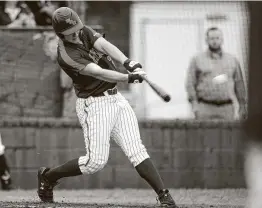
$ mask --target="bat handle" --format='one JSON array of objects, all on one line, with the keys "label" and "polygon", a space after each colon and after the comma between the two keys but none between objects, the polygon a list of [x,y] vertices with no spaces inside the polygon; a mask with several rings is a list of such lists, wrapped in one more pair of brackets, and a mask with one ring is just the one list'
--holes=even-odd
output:
[{"label": "bat handle", "polygon": [[148,82],[147,76],[145,75],[141,75],[141,77],[142,77],[144,81]]}]

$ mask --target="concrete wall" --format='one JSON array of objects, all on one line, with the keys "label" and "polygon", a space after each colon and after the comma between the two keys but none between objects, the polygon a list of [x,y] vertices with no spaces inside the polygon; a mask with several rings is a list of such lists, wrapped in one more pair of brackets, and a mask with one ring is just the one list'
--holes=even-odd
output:
[{"label": "concrete wall", "polygon": [[[242,140],[243,136],[240,129],[240,124],[235,123],[199,122],[188,122],[178,121],[176,122],[140,122],[141,136],[160,173],[168,187],[178,188],[182,187],[193,188],[232,188],[245,187],[245,183],[243,175],[243,157],[244,143]],[[81,129],[76,121],[49,119],[22,119],[2,120],[0,125],[3,142],[6,146],[6,154],[11,167],[12,174],[15,184],[24,189],[36,188],[36,173],[39,166],[48,166],[52,167],[85,154],[84,143]],[[101,171],[93,175],[87,175],[63,180],[59,188],[113,188],[117,187],[126,188],[148,188],[148,186],[138,175],[119,147],[112,143],[110,154],[110,158],[106,167]]]},{"label": "concrete wall", "polygon": [[59,69],[55,63],[46,55],[43,49],[44,38],[43,37],[33,41],[33,36],[40,32],[37,30],[1,30],[0,53],[0,116],[53,116],[55,117],[60,115],[61,103],[61,95],[59,79]]}]

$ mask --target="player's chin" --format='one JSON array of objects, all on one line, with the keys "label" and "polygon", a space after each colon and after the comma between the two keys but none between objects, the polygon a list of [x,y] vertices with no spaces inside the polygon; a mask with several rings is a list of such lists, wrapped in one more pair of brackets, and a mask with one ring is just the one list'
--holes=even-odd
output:
[{"label": "player's chin", "polygon": [[138,68],[133,71],[133,72],[137,72],[144,71],[140,68]]},{"label": "player's chin", "polygon": [[220,49],[220,45],[219,44],[216,44],[212,45],[212,47],[215,51],[216,50]]}]

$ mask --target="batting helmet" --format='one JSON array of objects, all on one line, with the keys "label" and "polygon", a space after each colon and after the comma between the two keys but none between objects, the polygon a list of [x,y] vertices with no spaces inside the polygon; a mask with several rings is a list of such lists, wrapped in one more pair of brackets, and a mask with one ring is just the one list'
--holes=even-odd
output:
[{"label": "batting helmet", "polygon": [[60,7],[53,13],[52,20],[52,25],[57,35],[58,34],[69,35],[75,32],[76,32],[84,27],[82,22],[76,12],[71,9],[67,7]]}]

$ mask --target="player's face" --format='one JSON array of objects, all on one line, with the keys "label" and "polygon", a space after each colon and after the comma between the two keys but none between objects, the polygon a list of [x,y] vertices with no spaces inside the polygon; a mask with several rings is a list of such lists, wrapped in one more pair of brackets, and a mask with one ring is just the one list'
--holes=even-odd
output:
[{"label": "player's face", "polygon": [[207,43],[209,47],[210,48],[215,50],[220,49],[223,42],[223,36],[221,31],[219,30],[212,30],[211,32],[210,30],[207,36]]},{"label": "player's face", "polygon": [[65,40],[71,42],[76,43],[80,42],[79,35],[80,30],[76,32],[69,35],[66,35],[64,36]]}]

